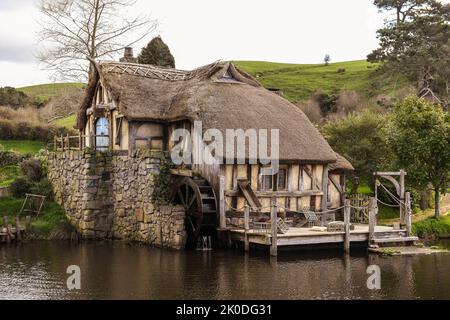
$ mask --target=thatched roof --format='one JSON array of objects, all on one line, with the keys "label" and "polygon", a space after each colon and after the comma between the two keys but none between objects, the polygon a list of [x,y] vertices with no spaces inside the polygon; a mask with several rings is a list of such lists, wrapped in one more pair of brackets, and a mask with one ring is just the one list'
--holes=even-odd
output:
[{"label": "thatched roof", "polygon": [[354,168],[350,162],[344,157],[337,153],[335,153],[337,158],[337,160],[336,162],[329,165],[329,171],[332,172],[338,173],[341,172],[345,172],[354,171]]},{"label": "thatched roof", "polygon": [[225,129],[280,129],[280,161],[301,161],[311,163],[330,163],[336,161],[336,157],[329,145],[300,109],[281,97],[265,89],[252,77],[229,62],[218,62],[190,71],[184,71],[145,65],[111,62],[102,62],[98,66],[101,81],[110,91],[118,103],[119,110],[128,120],[143,121],[147,120],[170,121],[182,119],[199,120],[203,122],[203,130],[214,127],[225,133]]}]

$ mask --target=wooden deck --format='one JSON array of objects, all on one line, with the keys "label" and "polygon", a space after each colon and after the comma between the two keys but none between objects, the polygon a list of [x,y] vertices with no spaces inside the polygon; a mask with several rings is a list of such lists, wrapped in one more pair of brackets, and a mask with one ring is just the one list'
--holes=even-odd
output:
[{"label": "wooden deck", "polygon": [[[345,242],[345,232],[316,231],[311,228],[290,228],[285,234],[277,233],[277,247],[290,246],[295,246],[321,244],[333,244]],[[266,246],[272,246],[272,236],[270,232],[264,232],[260,230],[251,229],[246,232],[242,229],[228,229],[231,242],[245,242],[245,238],[248,237],[248,243]],[[387,242],[405,242],[418,240],[416,237],[405,237],[406,230],[396,230],[392,227],[382,226],[376,226],[374,233],[376,239]],[[369,225],[360,225],[355,225],[354,230],[351,230],[349,239],[350,243],[361,242],[368,242],[369,238]]]}]

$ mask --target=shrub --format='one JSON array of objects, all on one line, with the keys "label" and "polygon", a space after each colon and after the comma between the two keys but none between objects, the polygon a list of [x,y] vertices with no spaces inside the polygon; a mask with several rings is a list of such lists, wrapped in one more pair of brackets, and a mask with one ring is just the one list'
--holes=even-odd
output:
[{"label": "shrub", "polygon": [[30,192],[34,194],[46,196],[46,200],[51,201],[53,200],[53,191],[52,186],[50,182],[47,178],[44,178],[39,181],[32,184],[30,188]]},{"label": "shrub", "polygon": [[[0,150],[0,167],[19,164],[18,163],[25,157],[19,153],[14,151]],[[0,148],[1,149],[1,145]]]},{"label": "shrub", "polygon": [[329,94],[323,91],[319,90],[312,95],[312,99],[318,103],[320,107],[323,116],[325,116],[329,113],[337,112],[336,111],[337,102],[338,96],[335,94]]},{"label": "shrub", "polygon": [[344,68],[339,68],[337,71],[337,73],[342,74],[340,73],[345,73],[346,71],[346,69]]},{"label": "shrub", "polygon": [[29,181],[24,177],[17,177],[11,184],[10,188],[11,192],[14,197],[23,197],[25,194],[30,192],[31,185]]},{"label": "shrub", "polygon": [[36,182],[38,181],[44,176],[40,161],[36,159],[30,159],[23,161],[20,165],[20,169],[22,173],[28,180],[32,182]]},{"label": "shrub", "polygon": [[322,118],[320,106],[319,105],[316,101],[312,100],[308,100],[308,101],[300,103],[297,106],[304,112],[311,122],[316,123],[316,124],[320,122]]}]

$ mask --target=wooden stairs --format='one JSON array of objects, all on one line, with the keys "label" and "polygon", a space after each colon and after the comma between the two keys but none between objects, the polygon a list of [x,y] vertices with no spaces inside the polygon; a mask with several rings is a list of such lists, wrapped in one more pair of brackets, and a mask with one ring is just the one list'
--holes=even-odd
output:
[{"label": "wooden stairs", "polygon": [[417,240],[418,242],[418,237],[414,236],[407,236],[406,230],[394,230],[390,231],[375,232],[374,236],[373,243],[379,246],[385,246],[406,245],[414,245]]}]

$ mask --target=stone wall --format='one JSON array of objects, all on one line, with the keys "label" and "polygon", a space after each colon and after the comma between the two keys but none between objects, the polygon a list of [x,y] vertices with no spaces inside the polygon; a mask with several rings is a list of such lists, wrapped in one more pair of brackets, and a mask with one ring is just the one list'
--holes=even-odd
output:
[{"label": "stone wall", "polygon": [[48,177],[53,186],[56,201],[62,205],[70,222],[75,226],[84,239],[120,239],[143,242],[156,246],[179,249],[183,249],[186,241],[186,234],[184,226],[184,209],[178,206],[164,205],[156,206],[152,200],[155,176],[159,174],[160,157],[156,155],[150,155],[134,154],[130,156],[126,155],[113,155],[107,152],[69,151],[58,153],[50,153],[48,157]]}]

